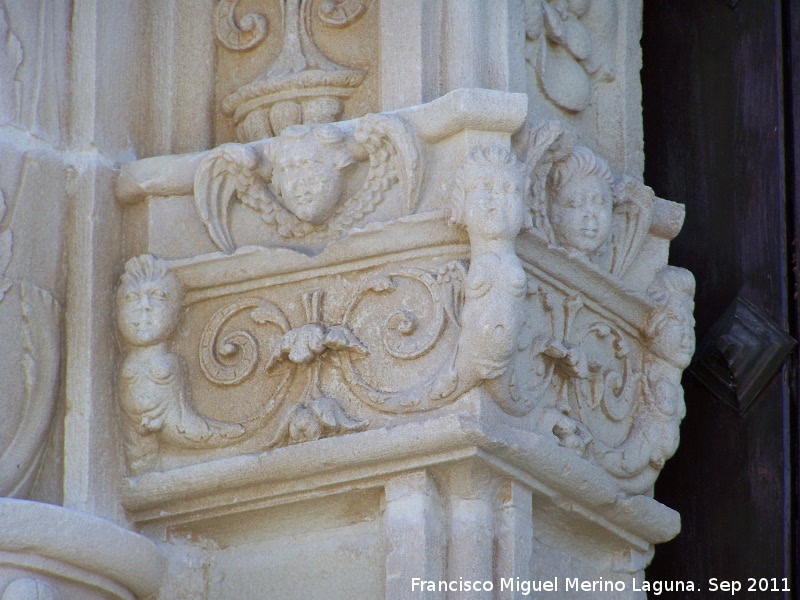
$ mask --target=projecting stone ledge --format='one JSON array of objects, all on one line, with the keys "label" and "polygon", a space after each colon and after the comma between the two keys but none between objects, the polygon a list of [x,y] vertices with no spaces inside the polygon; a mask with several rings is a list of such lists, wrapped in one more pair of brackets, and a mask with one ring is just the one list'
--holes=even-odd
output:
[{"label": "projecting stone ledge", "polygon": [[[327,528],[346,541],[357,526],[372,525],[374,535],[390,548],[386,560],[388,597],[410,597],[411,577],[437,579],[521,577],[567,556],[584,570],[612,579],[634,577],[650,558],[653,544],[670,540],[680,530],[680,515],[647,496],[626,496],[606,473],[542,436],[502,425],[492,425],[485,419],[453,414],[429,420],[298,444],[255,455],[233,457],[159,473],[149,473],[128,480],[121,496],[134,521],[153,537],[174,539],[186,536],[244,554],[319,526],[319,511],[328,512]],[[463,407],[481,404],[481,393],[472,393],[457,403]],[[244,530],[236,525],[241,522],[255,524]],[[449,545],[441,536],[449,530]]]}]

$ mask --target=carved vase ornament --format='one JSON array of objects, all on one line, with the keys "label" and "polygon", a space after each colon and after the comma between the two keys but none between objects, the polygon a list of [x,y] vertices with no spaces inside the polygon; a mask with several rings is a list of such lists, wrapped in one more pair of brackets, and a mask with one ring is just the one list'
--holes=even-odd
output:
[{"label": "carved vase ornament", "polygon": [[[224,99],[223,111],[232,117],[236,125],[237,139],[242,142],[248,142],[280,134],[287,127],[300,124],[326,123],[338,120],[343,110],[342,101],[351,95],[364,79],[365,71],[342,66],[325,56],[310,35],[311,21],[314,17],[311,0],[279,0],[283,22],[283,41],[280,54],[273,64],[255,79]],[[219,0],[215,19],[217,39],[228,49],[240,51],[247,50],[260,43],[267,36],[267,21],[260,13],[250,13],[237,20],[235,13],[238,0]],[[345,27],[360,18],[370,2],[354,0],[330,0],[320,3],[317,16],[323,24],[336,28]]]}]

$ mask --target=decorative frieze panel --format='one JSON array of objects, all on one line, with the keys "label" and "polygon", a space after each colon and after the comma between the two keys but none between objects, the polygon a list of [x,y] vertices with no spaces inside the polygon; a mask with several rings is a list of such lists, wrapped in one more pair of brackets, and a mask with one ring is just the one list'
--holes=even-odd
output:
[{"label": "decorative frieze panel", "polygon": [[[649,494],[658,472],[677,447],[679,424],[685,412],[679,377],[693,355],[693,278],[687,271],[666,265],[665,247],[680,227],[680,210],[579,144],[555,121],[523,125],[524,106],[515,107],[514,95],[464,90],[427,105],[341,124],[291,127],[277,137],[247,145],[229,144],[197,156],[147,160],[126,167],[119,188],[124,202],[149,189],[178,190],[193,181],[195,207],[189,214],[220,251],[164,261],[145,254],[128,261],[117,295],[119,330],[127,348],[119,379],[119,399],[124,413],[129,465],[133,474],[164,470],[396,425],[466,410],[465,399],[478,392],[516,425],[604,471],[622,492]],[[258,223],[252,246],[241,244],[232,208],[239,205]],[[487,105],[505,103],[493,116]],[[138,174],[157,172],[145,181]]]}]

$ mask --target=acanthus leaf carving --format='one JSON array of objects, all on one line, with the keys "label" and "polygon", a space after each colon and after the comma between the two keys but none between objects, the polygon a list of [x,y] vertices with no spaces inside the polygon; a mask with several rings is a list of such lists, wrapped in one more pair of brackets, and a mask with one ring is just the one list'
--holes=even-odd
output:
[{"label": "acanthus leaf carving", "polygon": [[239,0],[219,0],[214,15],[215,34],[219,42],[228,49],[236,51],[242,51],[250,49],[258,45],[266,38],[268,25],[266,17],[259,13],[248,13],[240,18],[236,18],[236,11]]},{"label": "acanthus leaf carving", "polygon": [[305,365],[308,379],[300,400],[291,410],[269,447],[274,447],[282,443],[295,444],[362,430],[368,426],[368,421],[359,421],[348,414],[337,399],[323,392],[320,380],[323,362],[332,355],[339,357],[353,353],[364,355],[368,353],[367,348],[346,325],[329,325],[323,322],[322,305],[324,293],[321,289],[303,294],[303,302],[306,314],[306,323],[285,333],[273,353],[270,364],[286,360],[297,365]]}]

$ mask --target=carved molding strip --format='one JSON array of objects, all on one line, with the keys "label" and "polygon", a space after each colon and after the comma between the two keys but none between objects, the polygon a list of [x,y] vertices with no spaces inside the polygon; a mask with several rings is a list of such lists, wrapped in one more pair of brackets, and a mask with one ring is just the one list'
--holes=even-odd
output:
[{"label": "carved molding strip", "polygon": [[737,297],[732,304],[706,335],[689,370],[719,399],[742,415],[749,409],[778,370],[797,342],[757,307],[743,297]]}]

